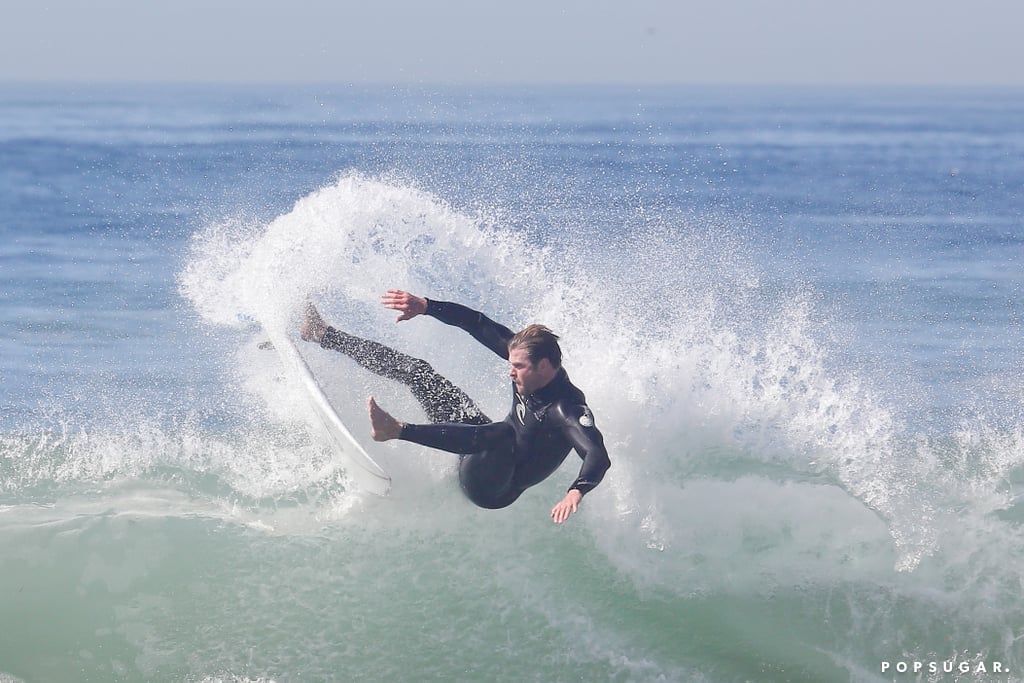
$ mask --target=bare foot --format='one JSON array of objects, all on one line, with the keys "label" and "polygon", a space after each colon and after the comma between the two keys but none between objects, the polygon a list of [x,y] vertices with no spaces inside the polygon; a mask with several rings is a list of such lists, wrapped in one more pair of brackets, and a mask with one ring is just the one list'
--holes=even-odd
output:
[{"label": "bare foot", "polygon": [[378,405],[372,396],[368,400],[369,415],[371,423],[371,435],[374,440],[382,442],[398,438],[401,432],[403,425]]},{"label": "bare foot", "polygon": [[312,303],[307,303],[305,311],[305,316],[300,331],[301,338],[305,341],[312,341],[320,343],[328,327],[321,317]]}]

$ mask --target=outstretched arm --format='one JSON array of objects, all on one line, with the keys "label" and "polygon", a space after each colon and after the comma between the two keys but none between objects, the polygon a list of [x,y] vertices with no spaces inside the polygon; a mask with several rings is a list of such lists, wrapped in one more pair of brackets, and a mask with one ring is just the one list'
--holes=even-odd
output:
[{"label": "outstretched arm", "polygon": [[383,306],[403,313],[396,322],[407,320],[422,314],[427,314],[447,324],[459,327],[467,332],[482,344],[504,359],[508,359],[508,343],[515,334],[508,328],[493,321],[481,313],[460,304],[427,299],[410,294],[401,290],[388,289],[381,299]]},{"label": "outstretched arm", "polygon": [[577,512],[579,504],[583,496],[598,485],[611,465],[601,432],[595,427],[593,414],[587,406],[559,403],[554,412],[556,418],[561,422],[564,433],[583,461],[579,474],[570,487],[565,497],[552,509],[551,516],[554,523],[562,523],[573,513]]}]

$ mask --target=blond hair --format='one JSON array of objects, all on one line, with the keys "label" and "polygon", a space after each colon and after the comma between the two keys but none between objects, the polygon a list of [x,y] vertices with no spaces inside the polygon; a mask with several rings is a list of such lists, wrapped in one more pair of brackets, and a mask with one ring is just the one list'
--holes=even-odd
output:
[{"label": "blond hair", "polygon": [[534,365],[546,357],[554,368],[558,368],[561,364],[562,352],[558,343],[559,337],[544,325],[532,324],[515,334],[508,346],[509,350],[520,349],[525,350],[529,361]]}]

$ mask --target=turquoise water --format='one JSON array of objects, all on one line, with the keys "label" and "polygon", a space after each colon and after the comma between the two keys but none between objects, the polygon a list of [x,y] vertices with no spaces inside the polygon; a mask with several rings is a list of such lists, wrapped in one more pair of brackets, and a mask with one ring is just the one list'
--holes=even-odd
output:
[{"label": "turquoise water", "polygon": [[[484,680],[752,681],[1023,680],[1018,567],[1022,558],[1021,282],[1024,97],[1016,91],[618,89],[148,88],[5,86],[0,90],[0,544],[0,681],[205,681]],[[514,328],[541,320],[563,335],[567,369],[586,393],[608,442],[614,468],[567,525],[555,527],[547,513],[577,473],[573,460],[506,511],[480,511],[461,498],[451,457],[406,444],[376,444],[367,439],[364,406],[368,394],[408,420],[420,414],[412,397],[330,352],[309,348],[309,358],[358,436],[394,477],[393,494],[383,499],[359,491],[310,426],[311,416],[254,322],[293,330],[307,295],[338,326],[425,358],[496,416],[508,410],[505,365],[462,333],[426,319],[397,325],[376,299],[391,286],[472,305]]]}]

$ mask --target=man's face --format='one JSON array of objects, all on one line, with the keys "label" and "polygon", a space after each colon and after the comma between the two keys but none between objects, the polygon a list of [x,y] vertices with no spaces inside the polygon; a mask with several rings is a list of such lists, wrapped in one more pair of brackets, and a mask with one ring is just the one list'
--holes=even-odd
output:
[{"label": "man's face", "polygon": [[525,350],[521,349],[512,349],[509,353],[510,370],[509,374],[513,381],[517,392],[522,396],[528,396],[548,383],[552,379],[551,365],[548,359],[542,359],[535,364],[531,362]]}]

